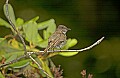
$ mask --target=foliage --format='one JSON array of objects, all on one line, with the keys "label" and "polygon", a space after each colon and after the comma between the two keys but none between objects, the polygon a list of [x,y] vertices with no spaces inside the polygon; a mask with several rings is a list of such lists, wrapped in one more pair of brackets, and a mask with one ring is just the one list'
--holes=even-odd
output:
[{"label": "foliage", "polygon": [[[37,16],[34,18],[28,21],[25,21],[21,18],[17,18],[16,20],[12,6],[9,3],[8,8],[9,14],[12,21],[16,28],[17,29],[28,44],[26,45],[27,49],[27,51],[30,51],[37,52],[41,50],[41,48],[46,48],[48,44],[48,39],[51,34],[55,31],[56,27],[55,21],[56,20],[52,19],[42,22],[38,23],[37,21],[39,18],[39,16]],[[19,57],[20,56],[24,55],[24,51],[23,46],[18,38],[18,36],[12,28],[10,24],[4,20],[5,19],[0,18],[0,26],[6,26],[4,27],[9,28],[15,33],[13,34],[9,34],[4,37],[5,38],[0,38],[0,65],[10,62],[15,59]],[[8,77],[14,77],[21,76],[23,74],[22,76],[26,77],[36,77],[34,78],[42,77],[46,77],[46,76],[43,72],[38,70],[38,68],[30,59],[24,58],[23,59],[13,64],[11,64],[3,68],[1,68],[0,78]],[[43,59],[35,55],[32,56],[35,58],[35,59],[42,67],[52,78],[53,76],[53,75],[50,68],[54,68],[54,70],[57,69],[54,65],[51,65],[50,67],[49,62],[52,62],[47,59],[50,59],[50,57],[45,57],[47,58]],[[68,48],[72,47],[77,44],[77,40],[75,39],[68,39],[66,45],[61,49],[70,49]],[[70,52],[64,53],[66,52],[56,53],[50,53],[53,55],[72,56],[75,55],[79,52]],[[6,10],[7,12],[6,7],[4,4],[4,13],[7,17]],[[43,32],[42,37],[39,33],[39,31],[41,31]],[[22,71],[24,72],[21,72]],[[54,74],[55,76],[55,73]]]}]

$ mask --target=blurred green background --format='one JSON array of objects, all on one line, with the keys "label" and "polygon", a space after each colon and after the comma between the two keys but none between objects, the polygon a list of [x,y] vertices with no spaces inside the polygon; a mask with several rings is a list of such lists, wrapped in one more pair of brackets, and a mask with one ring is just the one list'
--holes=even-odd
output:
[{"label": "blurred green background", "polygon": [[[78,49],[83,48],[91,44],[101,37],[105,35],[105,40],[99,45],[90,50],[87,51],[79,54],[75,56],[69,57],[56,56],[52,58],[55,64],[57,65],[61,65],[61,68],[65,70],[63,74],[64,78],[82,78],[80,73],[83,69],[87,69],[87,73],[91,73],[93,74],[93,78],[120,78],[120,28],[120,9],[119,11],[120,6],[119,5],[120,1],[118,0],[9,0],[12,5],[14,9],[16,16],[22,18],[27,21],[36,16],[40,16],[40,18],[38,22],[41,22],[52,18],[56,20],[56,24],[59,25],[59,24],[63,24],[72,29],[72,30],[67,33],[68,38],[75,38],[78,40],[78,44],[74,47],[70,49]],[[11,32],[7,29],[3,27],[0,27],[0,37],[3,37]],[[5,0],[0,0],[0,16],[4,19],[6,19],[3,13],[3,9],[2,9],[5,2]]]}]

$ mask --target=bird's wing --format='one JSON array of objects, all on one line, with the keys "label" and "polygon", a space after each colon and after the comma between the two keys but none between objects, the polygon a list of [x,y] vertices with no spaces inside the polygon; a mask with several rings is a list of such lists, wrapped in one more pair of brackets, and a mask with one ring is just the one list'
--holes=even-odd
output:
[{"label": "bird's wing", "polygon": [[48,42],[48,45],[44,51],[45,52],[47,52],[49,49],[54,48],[54,47],[55,44],[58,40],[59,42],[60,36],[59,32],[56,36],[56,34],[51,35]]}]

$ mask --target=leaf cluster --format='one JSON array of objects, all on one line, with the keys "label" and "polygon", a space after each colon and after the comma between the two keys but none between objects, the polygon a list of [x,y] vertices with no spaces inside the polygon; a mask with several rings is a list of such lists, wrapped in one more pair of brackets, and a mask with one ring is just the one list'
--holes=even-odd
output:
[{"label": "leaf cluster", "polygon": [[[27,44],[26,47],[28,52],[29,51],[38,52],[42,50],[42,48],[46,48],[48,44],[48,39],[52,33],[56,30],[56,26],[55,21],[56,20],[52,19],[38,23],[37,21],[39,18],[39,16],[34,17],[34,18],[27,21],[23,21],[25,20],[21,18],[17,18],[16,20],[15,16],[14,11],[11,5],[9,3],[8,5],[8,9],[9,15],[13,24],[14,24],[16,28],[22,36]],[[8,22],[1,18],[0,19],[0,26],[4,26],[12,30],[13,34],[9,34],[4,37],[5,38],[0,38],[0,65],[10,62],[15,59],[19,57],[20,56],[24,55],[24,49],[22,44],[18,38],[18,34],[13,30],[12,26]],[[45,74],[41,71],[39,71],[37,66],[31,60],[27,58],[24,58],[19,61],[15,63],[9,65],[3,68],[1,68],[0,78],[2,78],[10,76],[14,76],[16,77],[21,75],[21,72],[23,76],[28,77],[28,78],[32,76],[33,77],[37,78],[41,77],[45,77]],[[46,59],[42,59],[34,54],[33,56],[35,59],[48,74],[52,77],[54,77],[52,73],[51,72],[49,64],[51,64],[48,62],[53,62],[48,60],[49,58],[55,55],[70,56],[76,55],[79,52],[59,52],[61,53],[54,52],[56,53],[51,53],[50,57],[44,58]],[[68,48],[72,47],[77,44],[77,40],[75,39],[70,39],[70,37],[67,41],[66,45],[61,49],[70,49]],[[7,17],[6,10],[7,12],[6,7],[4,4],[4,13]],[[39,31],[43,33],[40,35]],[[53,66],[52,64],[51,67]]]}]

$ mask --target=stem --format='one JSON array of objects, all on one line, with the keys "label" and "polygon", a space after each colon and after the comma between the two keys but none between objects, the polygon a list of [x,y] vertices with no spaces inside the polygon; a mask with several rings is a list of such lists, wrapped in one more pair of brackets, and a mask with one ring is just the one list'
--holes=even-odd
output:
[{"label": "stem", "polygon": [[16,28],[14,24],[13,24],[11,19],[9,15],[9,13],[8,4],[9,0],[6,0],[6,17],[14,30],[14,32],[15,30],[20,39],[24,47],[25,54],[27,54],[26,46],[25,42],[23,38],[19,32]]},{"label": "stem", "polygon": [[37,65],[40,70],[42,70],[43,73],[50,78],[51,78],[53,77],[49,76],[49,74],[43,70],[39,63],[29,54],[29,58]]},{"label": "stem", "polygon": [[18,58],[11,61],[7,63],[0,65],[0,69],[1,68],[8,65],[12,64],[22,59],[23,58],[24,58],[28,55],[24,55],[19,57]]},{"label": "stem", "polygon": [[[48,52],[82,52],[90,49],[101,43],[105,37],[103,37],[101,38],[91,45],[85,48],[78,50],[59,50],[47,51]],[[37,52],[29,52],[27,53],[32,53],[39,54]],[[43,52],[45,51],[39,51],[39,53]]]}]

